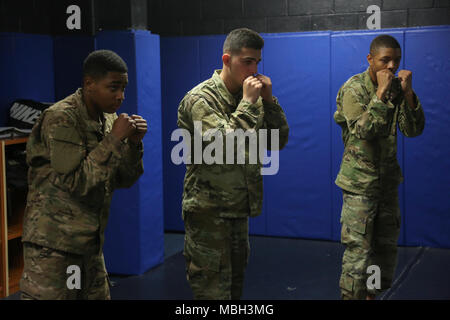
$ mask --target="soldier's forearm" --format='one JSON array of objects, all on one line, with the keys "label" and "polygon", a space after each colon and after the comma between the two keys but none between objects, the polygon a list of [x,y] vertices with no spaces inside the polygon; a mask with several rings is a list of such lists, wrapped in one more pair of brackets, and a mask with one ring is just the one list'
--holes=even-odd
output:
[{"label": "soldier's forearm", "polygon": [[415,94],[411,91],[405,93],[405,99],[409,107],[414,110],[417,106],[415,102],[414,95]]},{"label": "soldier's forearm", "polygon": [[359,117],[351,121],[347,121],[351,133],[356,135],[358,138],[368,140],[378,137],[383,137],[388,135],[390,131],[390,125],[394,112],[394,106],[387,104],[382,101],[375,95],[367,106],[367,110],[362,113]]}]

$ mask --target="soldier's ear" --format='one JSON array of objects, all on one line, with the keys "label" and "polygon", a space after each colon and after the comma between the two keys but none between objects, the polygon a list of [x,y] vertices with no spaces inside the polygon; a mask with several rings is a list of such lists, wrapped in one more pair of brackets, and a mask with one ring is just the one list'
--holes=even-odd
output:
[{"label": "soldier's ear", "polygon": [[224,55],[223,53],[222,60],[224,65],[228,67],[230,65],[231,61],[231,57],[229,53],[225,53]]},{"label": "soldier's ear", "polygon": [[367,56],[367,60],[370,66],[371,65],[373,64],[373,58],[371,54],[369,53]]},{"label": "soldier's ear", "polygon": [[94,78],[90,76],[85,76],[83,79],[83,87],[86,89],[88,89],[92,87],[95,83],[96,82]]},{"label": "soldier's ear", "polygon": [[91,79],[89,76],[84,76],[83,79],[83,87],[85,87],[85,88],[89,86],[92,80]]}]

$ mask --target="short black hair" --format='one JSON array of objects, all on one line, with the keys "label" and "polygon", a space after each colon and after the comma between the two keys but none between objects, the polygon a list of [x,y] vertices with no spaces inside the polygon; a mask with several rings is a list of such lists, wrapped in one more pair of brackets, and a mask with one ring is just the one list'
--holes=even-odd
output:
[{"label": "short black hair", "polygon": [[83,77],[90,76],[96,79],[102,78],[106,76],[108,72],[114,72],[127,73],[128,69],[126,64],[122,58],[117,54],[110,50],[97,50],[90,53],[84,61],[83,66]]},{"label": "short black hair", "polygon": [[400,45],[397,40],[393,37],[389,35],[379,35],[371,42],[370,49],[370,54],[372,55],[376,55],[376,54],[380,48],[386,48],[401,49]]},{"label": "short black hair", "polygon": [[242,48],[249,48],[257,50],[261,50],[264,45],[264,41],[262,37],[256,32],[250,29],[246,28],[240,28],[232,31],[228,34],[224,43],[223,48],[223,53],[228,53],[235,54],[240,52]]}]

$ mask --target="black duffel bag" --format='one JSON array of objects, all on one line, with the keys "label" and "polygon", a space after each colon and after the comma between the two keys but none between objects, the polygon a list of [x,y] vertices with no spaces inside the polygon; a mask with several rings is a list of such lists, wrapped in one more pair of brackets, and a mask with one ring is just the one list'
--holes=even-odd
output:
[{"label": "black duffel bag", "polygon": [[10,115],[9,117],[8,126],[17,128],[22,129],[31,129],[36,121],[44,110],[51,106],[53,103],[38,102],[33,100],[19,99],[13,102],[10,109]]}]

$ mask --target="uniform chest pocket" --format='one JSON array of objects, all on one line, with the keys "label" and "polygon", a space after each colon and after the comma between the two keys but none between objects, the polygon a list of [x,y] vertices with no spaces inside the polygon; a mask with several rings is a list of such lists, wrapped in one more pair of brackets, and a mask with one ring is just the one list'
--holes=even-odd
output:
[{"label": "uniform chest pocket", "polygon": [[99,143],[103,138],[104,137],[101,137],[97,134],[94,132],[86,132],[86,148],[87,154],[88,154],[97,147]]},{"label": "uniform chest pocket", "polygon": [[54,170],[59,173],[66,174],[76,169],[80,164],[85,155],[85,147],[79,134],[75,128],[68,128],[63,127],[55,129],[53,136],[50,140],[50,151],[51,165]]}]

